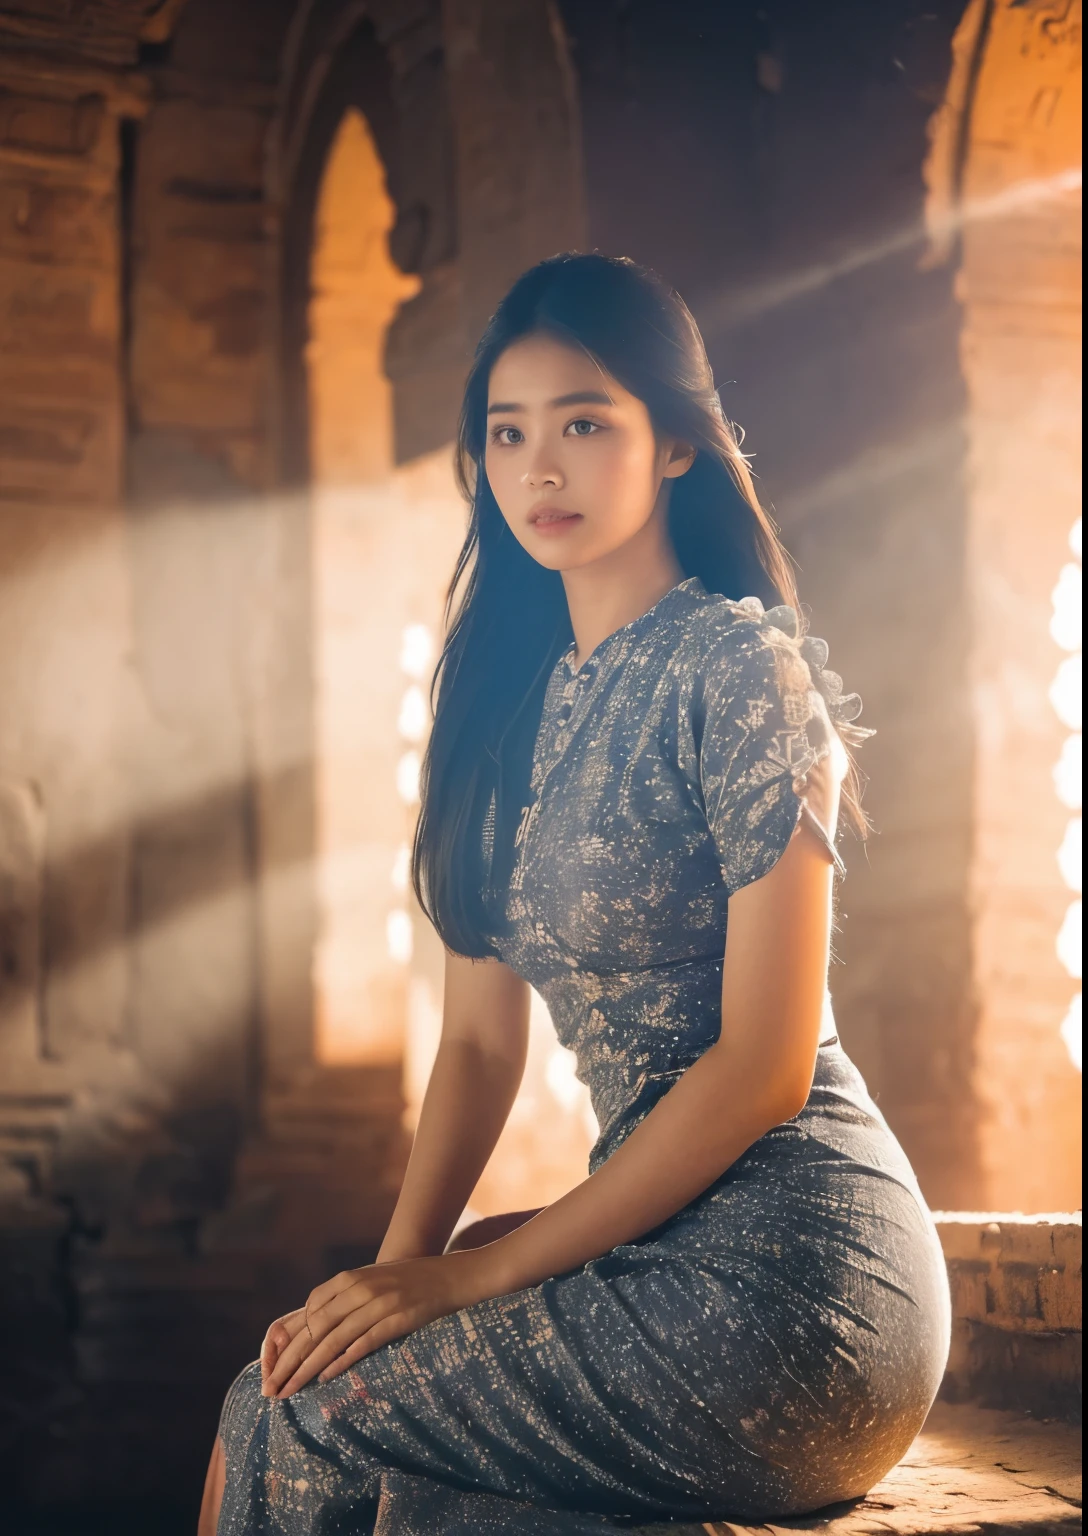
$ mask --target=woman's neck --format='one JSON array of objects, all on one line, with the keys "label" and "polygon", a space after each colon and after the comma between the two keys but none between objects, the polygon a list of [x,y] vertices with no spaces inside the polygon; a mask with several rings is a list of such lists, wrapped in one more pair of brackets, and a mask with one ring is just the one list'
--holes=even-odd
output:
[{"label": "woman's neck", "polygon": [[645,613],[684,577],[662,519],[654,517],[630,540],[613,553],[589,565],[562,572],[562,576],[576,645],[574,664],[576,670],[608,636]]}]

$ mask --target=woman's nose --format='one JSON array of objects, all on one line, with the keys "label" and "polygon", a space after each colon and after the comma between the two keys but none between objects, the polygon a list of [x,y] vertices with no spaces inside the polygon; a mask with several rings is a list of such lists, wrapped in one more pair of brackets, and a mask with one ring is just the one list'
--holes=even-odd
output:
[{"label": "woman's nose", "polygon": [[562,485],[562,475],[557,465],[549,459],[542,458],[530,463],[522,478],[527,488],[537,490],[546,487],[557,489]]}]

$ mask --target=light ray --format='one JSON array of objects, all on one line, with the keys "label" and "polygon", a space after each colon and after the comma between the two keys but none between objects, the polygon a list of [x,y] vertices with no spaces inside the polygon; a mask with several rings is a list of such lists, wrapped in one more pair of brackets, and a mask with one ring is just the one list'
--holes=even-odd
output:
[{"label": "light ray", "polygon": [[966,200],[935,232],[919,220],[884,238],[862,246],[833,261],[821,262],[732,293],[708,296],[694,306],[704,334],[712,336],[755,321],[806,296],[816,293],[847,277],[916,248],[922,249],[930,240],[958,233],[971,226],[999,220],[1037,209],[1039,204],[1059,200],[1081,189],[1082,169],[1079,165],[1049,177],[1023,181],[989,197]]}]

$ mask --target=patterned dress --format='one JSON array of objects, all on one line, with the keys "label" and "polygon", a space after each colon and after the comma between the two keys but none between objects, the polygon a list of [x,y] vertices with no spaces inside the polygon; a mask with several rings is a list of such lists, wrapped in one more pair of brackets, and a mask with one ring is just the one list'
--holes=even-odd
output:
[{"label": "patterned dress", "polygon": [[[863,1494],[900,1458],[921,1426],[945,1369],[950,1327],[947,1281],[935,1229],[906,1158],[839,1043],[828,997],[814,1081],[805,1109],[761,1138],[706,1191],[653,1232],[540,1285],[471,1306],[384,1347],[326,1385],[315,1381],[284,1402],[261,1398],[259,1365],[246,1367],[228,1393],[221,1420],[227,1471],[219,1534],[462,1536],[596,1532],[658,1520],[769,1522]],[[824,642],[797,638],[794,612],[715,596],[688,577],[638,619],[610,635],[578,670],[562,656],[549,682],[534,758],[531,803],[522,819],[500,956],[545,997],[561,1042],[575,1052],[601,1128],[589,1165],[596,1170],[719,1033],[728,896],[772,869],[804,816],[802,775],[828,748],[832,721],[848,736],[860,704],[827,669]]]}]

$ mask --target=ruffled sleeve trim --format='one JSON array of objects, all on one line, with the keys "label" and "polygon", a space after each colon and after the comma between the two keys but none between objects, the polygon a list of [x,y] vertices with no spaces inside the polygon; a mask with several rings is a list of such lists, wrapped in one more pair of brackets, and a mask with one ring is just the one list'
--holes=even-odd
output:
[{"label": "ruffled sleeve trim", "polygon": [[842,676],[827,667],[829,648],[826,641],[815,636],[801,634],[801,624],[796,610],[790,605],[784,604],[765,610],[760,598],[751,596],[731,605],[739,615],[756,623],[764,631],[773,629],[793,642],[799,654],[807,664],[813,686],[824,700],[830,718],[842,740],[851,745],[859,745],[874,734],[875,730],[855,724],[864,706],[857,692],[845,694]]},{"label": "ruffled sleeve trim", "polygon": [[841,676],[827,668],[828,646],[821,638],[804,635],[797,611],[785,603],[766,611],[758,598],[750,597],[725,605],[751,638],[730,644],[723,671],[716,668],[705,674],[699,759],[704,802],[730,894],[769,872],[803,822],[808,825],[839,875],[846,869],[835,843],[835,830],[825,826],[807,798],[809,774],[831,752],[835,736],[854,746],[875,733],[855,723],[863,705],[858,694],[844,694]]}]

